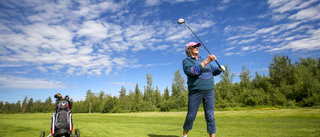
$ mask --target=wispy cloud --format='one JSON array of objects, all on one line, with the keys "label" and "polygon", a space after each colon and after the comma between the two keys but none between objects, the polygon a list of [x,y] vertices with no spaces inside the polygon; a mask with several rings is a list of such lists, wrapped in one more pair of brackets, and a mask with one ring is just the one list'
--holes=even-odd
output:
[{"label": "wispy cloud", "polygon": [[[240,46],[241,51],[234,51],[239,48],[228,49],[228,54],[226,53],[224,55],[243,55],[244,51],[249,52],[261,51],[262,50],[268,52],[279,52],[285,50],[290,50],[295,52],[301,50],[310,51],[315,50],[319,50],[320,44],[319,45],[320,35],[318,35],[319,28],[315,26],[311,26],[309,23],[313,21],[318,21],[320,18],[320,4],[316,4],[317,0],[310,0],[306,1],[298,0],[269,0],[268,2],[270,10],[272,14],[266,14],[268,13],[258,16],[262,18],[267,18],[272,15],[271,20],[278,22],[276,23],[271,22],[267,24],[262,23],[253,25],[254,24],[246,24],[242,26],[232,26],[230,25],[224,28],[224,34],[229,37],[226,39],[231,47]],[[263,42],[257,46],[252,46],[253,43],[258,42],[256,41]],[[237,54],[230,54],[235,53]]]},{"label": "wispy cloud", "polygon": [[226,56],[230,56],[236,54],[233,52],[227,52],[223,54]]},{"label": "wispy cloud", "polygon": [[319,0],[268,0],[269,6],[269,8],[273,9],[274,12],[277,12],[282,13],[294,10],[297,10],[305,8],[318,1]]},{"label": "wispy cloud", "polygon": [[195,0],[145,0],[145,5],[147,6],[151,6],[160,5],[161,3],[168,2],[172,4],[174,4],[184,2],[197,1]]},{"label": "wispy cloud", "polygon": [[157,63],[155,64],[147,64],[146,67],[159,66],[165,66],[173,64],[171,63]]},{"label": "wispy cloud", "polygon": [[113,85],[126,86],[135,86],[136,84],[128,82],[107,82],[107,84]]},{"label": "wispy cloud", "polygon": [[[20,10],[9,10],[9,8],[5,11],[0,12],[1,17],[0,30],[0,58],[4,64],[26,64],[33,65],[42,72],[47,72],[51,70],[65,70],[68,75],[81,75],[85,74],[94,75],[109,75],[114,68],[124,68],[128,66],[137,66],[136,62],[130,60],[125,57],[117,57],[115,53],[124,52],[138,52],[142,50],[165,50],[170,46],[165,42],[170,41],[175,41],[179,43],[184,43],[184,38],[192,36],[189,31],[184,28],[173,25],[166,20],[153,23],[135,21],[142,17],[132,15],[130,19],[125,19],[128,12],[122,12],[130,8],[128,5],[131,1],[123,1],[119,2],[111,1],[94,3],[88,0],[76,2],[65,0],[67,1],[48,2],[44,3],[40,0],[30,1],[21,1],[14,0],[12,1],[2,1],[2,6]],[[198,25],[194,30],[201,30],[209,27],[215,24],[208,20]],[[170,1],[162,0],[157,1],[146,1],[147,5],[155,5],[164,2],[176,3],[181,2],[185,2],[185,0]],[[172,45],[171,49],[180,48]],[[9,16],[14,16],[17,18],[9,18]],[[184,32],[178,34],[173,32]],[[163,45],[161,46],[153,46],[155,45]]]},{"label": "wispy cloud", "polygon": [[302,10],[295,14],[290,16],[289,19],[300,20],[319,20],[320,18],[320,3],[319,5],[312,7]]},{"label": "wispy cloud", "polygon": [[300,50],[307,51],[319,50],[320,48],[320,29],[316,29],[318,30],[310,30],[307,32],[309,36],[309,37],[299,39],[288,42],[287,44],[279,45],[279,47],[277,47],[270,49],[271,52],[284,50],[289,49],[293,50],[294,51]]},{"label": "wispy cloud", "polygon": [[231,0],[222,0],[220,5],[218,5],[217,10],[223,11],[227,9],[228,7],[228,5],[226,4],[230,3]]},{"label": "wispy cloud", "polygon": [[33,79],[21,77],[19,77],[0,75],[0,79],[1,89],[62,89],[67,87],[59,81],[55,81],[42,79]]}]

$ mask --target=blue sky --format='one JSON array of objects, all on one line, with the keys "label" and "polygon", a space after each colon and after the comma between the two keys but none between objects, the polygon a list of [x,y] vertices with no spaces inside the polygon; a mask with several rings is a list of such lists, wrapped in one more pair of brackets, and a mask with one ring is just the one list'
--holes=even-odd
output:
[{"label": "blue sky", "polygon": [[[87,90],[97,93],[103,91],[107,94],[118,95],[122,85],[128,90],[133,91],[137,82],[141,91],[147,85],[146,74],[152,74],[154,87],[158,86],[162,93],[167,86],[171,91],[171,86],[174,72],[179,69],[182,71],[182,61],[186,56],[184,52],[186,44],[191,41],[199,42],[184,24],[178,25],[177,20],[182,17],[210,51],[217,56],[219,64],[228,65],[231,72],[237,74],[233,82],[239,82],[239,75],[243,66],[250,70],[252,76],[256,72],[263,74],[268,74],[268,66],[275,54],[288,56],[293,62],[298,61],[300,57],[320,58],[320,0],[182,0],[123,0],[119,1],[87,0],[34,0],[0,0],[0,101],[16,102],[24,99],[25,96],[42,101],[58,92],[69,96],[75,100],[84,100]],[[204,57],[209,55],[202,46],[199,53]],[[219,82],[220,77],[216,77],[214,81]]]}]

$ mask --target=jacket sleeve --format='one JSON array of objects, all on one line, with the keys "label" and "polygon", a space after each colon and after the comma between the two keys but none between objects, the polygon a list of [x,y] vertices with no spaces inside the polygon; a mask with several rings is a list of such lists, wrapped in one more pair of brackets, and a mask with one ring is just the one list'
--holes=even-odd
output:
[{"label": "jacket sleeve", "polygon": [[184,73],[188,76],[195,76],[200,75],[200,70],[203,69],[202,65],[200,64],[196,65],[189,59],[187,58],[183,60],[183,67]]},{"label": "jacket sleeve", "polygon": [[215,76],[219,75],[222,71],[219,70],[218,67],[216,67],[212,65],[209,63],[211,67],[213,76]]}]

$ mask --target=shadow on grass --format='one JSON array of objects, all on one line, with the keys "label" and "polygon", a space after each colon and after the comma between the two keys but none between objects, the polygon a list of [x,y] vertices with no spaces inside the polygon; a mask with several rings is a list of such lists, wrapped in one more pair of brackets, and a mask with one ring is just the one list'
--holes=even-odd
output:
[{"label": "shadow on grass", "polygon": [[175,135],[158,135],[152,134],[148,134],[149,137],[179,137]]}]

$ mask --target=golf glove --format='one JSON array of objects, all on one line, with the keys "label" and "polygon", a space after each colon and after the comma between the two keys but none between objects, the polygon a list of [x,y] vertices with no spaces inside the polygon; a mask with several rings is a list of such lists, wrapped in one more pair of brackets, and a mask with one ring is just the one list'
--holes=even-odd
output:
[{"label": "golf glove", "polygon": [[223,72],[225,71],[225,67],[223,65],[219,65],[221,66],[217,69],[220,71],[224,71]]}]

